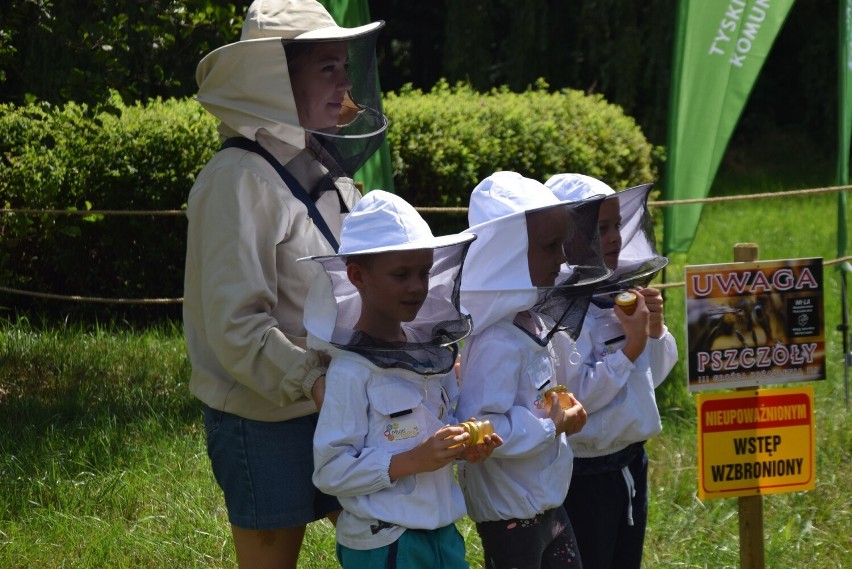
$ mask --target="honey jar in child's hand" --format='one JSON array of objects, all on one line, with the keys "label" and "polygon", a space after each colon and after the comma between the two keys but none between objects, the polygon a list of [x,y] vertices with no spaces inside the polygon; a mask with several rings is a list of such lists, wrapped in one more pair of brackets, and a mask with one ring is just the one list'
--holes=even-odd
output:
[{"label": "honey jar in child's hand", "polygon": [[547,390],[544,395],[544,402],[545,410],[548,414],[552,408],[551,394],[556,393],[559,399],[560,406],[563,410],[571,408],[573,404],[571,400],[573,394],[568,391],[566,386],[562,385],[556,385],[556,386]]},{"label": "honey jar in child's hand", "polygon": [[[484,442],[484,437],[487,435],[491,435],[494,433],[493,426],[490,421],[486,419],[486,420],[469,421],[460,423],[459,424],[470,436],[466,443],[469,445],[476,445]],[[454,448],[460,446],[461,443],[449,447]]]},{"label": "honey jar in child's hand", "polygon": [[615,304],[621,308],[625,314],[630,315],[635,311],[637,298],[636,294],[630,291],[625,291],[615,295]]}]

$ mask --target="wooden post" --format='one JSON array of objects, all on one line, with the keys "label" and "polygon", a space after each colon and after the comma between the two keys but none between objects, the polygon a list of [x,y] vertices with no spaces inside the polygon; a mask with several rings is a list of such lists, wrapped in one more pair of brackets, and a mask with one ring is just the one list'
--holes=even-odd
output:
[{"label": "wooden post", "polygon": [[752,243],[739,243],[734,245],[733,252],[734,262],[754,262],[758,260],[759,248],[758,244]]},{"label": "wooden post", "polygon": [[[765,564],[763,530],[764,523],[763,518],[763,495],[738,497],[739,519],[740,561],[740,569],[765,569]],[[753,262],[758,260],[759,246],[754,243],[741,243],[735,245],[733,249],[734,262]]]}]

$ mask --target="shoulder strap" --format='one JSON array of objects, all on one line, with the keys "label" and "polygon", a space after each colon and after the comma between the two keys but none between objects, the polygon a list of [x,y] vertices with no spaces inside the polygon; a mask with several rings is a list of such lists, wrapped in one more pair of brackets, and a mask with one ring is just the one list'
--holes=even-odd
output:
[{"label": "shoulder strap", "polygon": [[339,248],[337,240],[331,231],[326,221],[322,216],[313,200],[294,176],[285,169],[275,157],[255,141],[242,137],[230,137],[222,145],[219,150],[233,147],[256,153],[266,159],[274,168],[295,197],[304,204],[310,217],[332,247],[336,254]]}]

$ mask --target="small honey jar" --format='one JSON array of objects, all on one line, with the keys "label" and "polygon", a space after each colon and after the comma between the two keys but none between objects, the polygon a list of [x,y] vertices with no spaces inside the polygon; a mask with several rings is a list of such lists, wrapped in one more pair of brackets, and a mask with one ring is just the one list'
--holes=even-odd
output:
[{"label": "small honey jar", "polygon": [[[460,423],[459,424],[470,436],[466,444],[473,445],[483,443],[485,435],[491,435],[494,433],[493,426],[490,421],[486,419],[486,420],[469,421]],[[449,447],[454,448],[460,446],[461,443]]]},{"label": "small honey jar", "polygon": [[635,311],[637,298],[635,293],[629,291],[625,291],[616,295],[614,300],[616,305],[620,306],[623,311],[628,315],[630,315]]},{"label": "small honey jar", "polygon": [[566,409],[570,408],[573,404],[571,401],[572,394],[568,391],[566,386],[562,385],[557,385],[549,389],[544,394],[544,406],[547,413],[549,413],[552,406],[551,398],[551,394],[556,393],[558,397],[561,408]]}]

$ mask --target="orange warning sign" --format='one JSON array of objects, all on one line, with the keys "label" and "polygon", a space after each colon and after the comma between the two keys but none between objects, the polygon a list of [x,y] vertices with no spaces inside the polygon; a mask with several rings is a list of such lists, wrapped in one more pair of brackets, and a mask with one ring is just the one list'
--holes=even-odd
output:
[{"label": "orange warning sign", "polygon": [[697,394],[699,462],[699,498],[703,499],[789,492],[814,488],[815,441],[813,411],[813,386],[799,388],[748,390],[727,393]]}]

